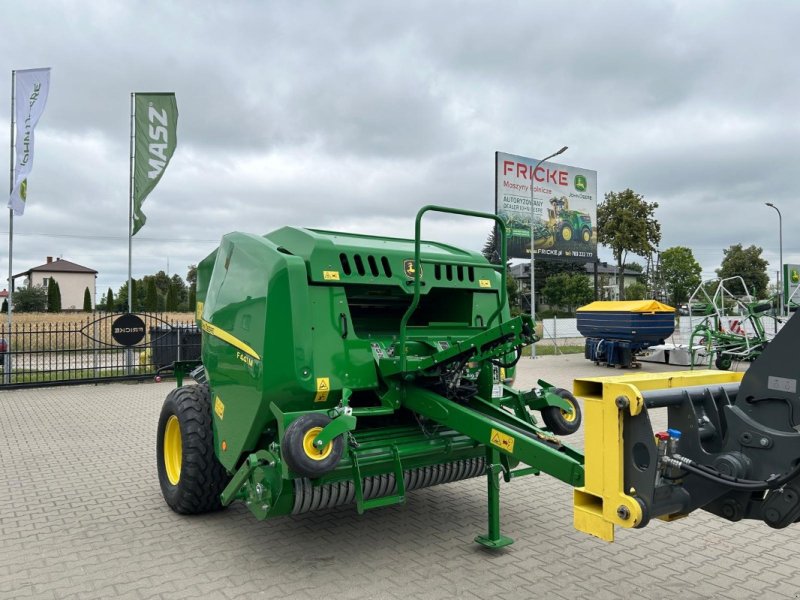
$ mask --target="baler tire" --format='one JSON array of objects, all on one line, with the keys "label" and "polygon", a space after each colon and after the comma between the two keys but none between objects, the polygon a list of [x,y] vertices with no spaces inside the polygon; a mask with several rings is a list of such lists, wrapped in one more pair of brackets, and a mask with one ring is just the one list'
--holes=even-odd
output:
[{"label": "baler tire", "polygon": [[320,456],[313,456],[306,450],[308,443],[332,420],[324,414],[320,413],[306,413],[293,420],[285,431],[281,444],[281,456],[291,471],[310,478],[317,478],[335,469],[341,459],[344,449],[344,438],[340,435],[333,439],[323,450]]},{"label": "baler tire", "polygon": [[[200,514],[225,509],[220,500],[220,494],[230,481],[230,477],[215,455],[210,396],[207,384],[185,386],[173,389],[166,398],[159,419],[157,437],[157,466],[160,486],[165,500],[172,510],[180,514]],[[178,462],[176,483],[170,480],[175,477],[175,465],[166,466],[165,435],[172,416],[171,427],[178,423],[180,440],[180,458]]]},{"label": "baler tire", "polygon": [[560,396],[572,406],[573,410],[572,414],[567,413],[557,406],[549,406],[541,409],[541,415],[546,426],[554,435],[569,435],[577,432],[580,427],[582,420],[582,415],[580,406],[573,394],[566,390],[561,388],[552,388],[550,391]]}]

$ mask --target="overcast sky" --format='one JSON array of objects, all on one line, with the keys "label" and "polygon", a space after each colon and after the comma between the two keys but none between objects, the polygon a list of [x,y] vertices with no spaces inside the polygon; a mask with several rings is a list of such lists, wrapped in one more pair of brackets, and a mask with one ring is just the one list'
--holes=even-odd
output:
[{"label": "overcast sky", "polygon": [[[772,201],[783,211],[784,262],[800,262],[797,174],[800,157],[800,2],[404,2],[3,2],[0,6],[0,62],[7,76],[0,90],[0,113],[10,120],[11,70],[52,66],[49,100],[36,133],[36,150],[25,215],[14,219],[14,274],[45,262],[45,256],[59,256],[98,271],[97,292],[116,291],[127,277],[127,235],[130,92],[175,91],[180,114],[177,150],[162,180],[143,207],[149,221],[134,239],[133,270],[135,278],[161,270],[183,275],[232,230],[263,234],[284,224],[413,237],[413,218],[420,205],[434,203],[493,211],[495,150],[538,158],[569,145],[559,162],[598,171],[598,194],[630,188],[659,204],[656,215],[662,226],[661,248],[690,246],[709,278],[732,243],[762,246],[774,280],[778,262],[778,217],[764,202]],[[479,250],[489,230],[483,222],[440,220],[426,227],[424,236]],[[0,218],[0,271],[8,271],[8,216]],[[0,145],[0,164],[9,165],[9,142]]]}]

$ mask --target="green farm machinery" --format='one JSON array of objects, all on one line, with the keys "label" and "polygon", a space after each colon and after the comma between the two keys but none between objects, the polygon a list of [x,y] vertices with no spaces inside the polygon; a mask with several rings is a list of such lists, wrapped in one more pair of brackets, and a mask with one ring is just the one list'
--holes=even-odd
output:
[{"label": "green farm machinery", "polygon": [[[702,507],[730,519],[763,518],[775,526],[785,526],[800,517],[800,508],[775,488],[795,490],[800,439],[773,402],[755,402],[748,407],[746,439],[768,439],[769,447],[728,441],[730,430],[740,435],[739,408],[731,408],[742,374],[701,371],[575,381],[584,404],[586,456],[560,439],[578,430],[582,421],[581,406],[572,393],[542,381],[531,391],[513,388],[514,372],[523,348],[537,340],[531,317],[510,315],[506,293],[506,227],[496,215],[426,205],[417,213],[414,240],[285,227],[264,236],[236,233],[225,235],[219,247],[199,264],[196,316],[202,335],[202,361],[192,372],[195,384],[180,385],[166,396],[157,427],[157,463],[160,485],[167,504],[181,515],[218,510],[238,500],[260,519],[354,504],[358,512],[403,502],[411,490],[481,476],[487,480],[488,529],[475,540],[492,549],[512,542],[499,532],[500,482],[544,472],[574,487],[575,527],[609,541],[615,526],[642,527],[653,517],[672,519]],[[491,219],[497,223],[502,257],[498,265],[489,263],[480,254],[421,239],[421,218],[431,212]],[[647,410],[669,407],[670,431],[653,435]],[[748,389],[748,398],[772,399],[757,382]],[[794,365],[773,373],[787,378]],[[749,491],[731,488],[730,478]],[[178,374],[191,366],[175,364]]]},{"label": "green farm machinery", "polygon": [[[769,341],[764,322],[767,314],[773,307],[770,301],[753,301],[743,279],[739,276],[702,283],[693,293],[689,302],[689,315],[692,325],[689,347],[691,351],[692,366],[702,362],[710,366],[712,362],[720,370],[729,370],[734,362],[755,360],[761,354]],[[732,290],[743,291],[743,296],[734,294]],[[700,316],[700,322],[694,326],[694,319]]]},{"label": "green farm machinery", "polygon": [[548,210],[550,227],[553,232],[556,239],[564,242],[579,241],[585,243],[590,243],[592,235],[592,227],[591,218],[588,214],[569,209],[569,202],[567,198],[563,196],[559,198],[552,198],[550,201],[552,208]]}]

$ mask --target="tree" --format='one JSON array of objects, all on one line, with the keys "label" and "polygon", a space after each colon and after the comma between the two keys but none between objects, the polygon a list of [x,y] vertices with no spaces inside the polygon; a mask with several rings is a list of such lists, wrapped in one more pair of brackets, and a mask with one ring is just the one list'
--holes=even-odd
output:
[{"label": "tree", "polygon": [[149,278],[145,277],[146,285],[146,295],[144,305],[144,310],[147,311],[154,312],[158,310],[158,292],[154,278]]},{"label": "tree", "polygon": [[561,273],[549,277],[541,292],[548,304],[555,306],[566,307],[571,313],[578,306],[591,302],[594,295],[588,279],[585,274],[565,273]]},{"label": "tree", "polygon": [[661,237],[660,225],[653,215],[658,203],[645,202],[644,197],[630,189],[618,193],[610,192],[605,194],[605,200],[597,207],[598,229],[598,241],[611,249],[617,264],[619,295],[620,299],[624,299],[624,267],[628,253],[644,256],[655,251]]},{"label": "tree", "polygon": [[85,289],[83,301],[83,312],[92,312],[92,303],[90,290],[87,286]]},{"label": "tree", "polygon": [[196,284],[192,284],[189,289],[188,306],[190,312],[196,312]]},{"label": "tree", "polygon": [[111,288],[109,287],[107,292],[105,306],[105,310],[110,312],[114,311],[115,306],[114,305],[114,298],[113,293]]},{"label": "tree", "polygon": [[47,312],[58,312],[57,304],[56,289],[56,282],[52,277],[48,279],[47,290]]},{"label": "tree", "polygon": [[176,308],[172,310],[177,310],[186,305],[188,297],[188,290],[185,282],[178,274],[174,274],[170,279],[170,285],[174,288],[176,296]]},{"label": "tree", "polygon": [[166,301],[166,311],[170,312],[174,312],[178,310],[178,299],[176,287],[172,282],[167,292]]},{"label": "tree", "polygon": [[679,246],[666,249],[661,253],[660,262],[661,276],[668,293],[671,304],[676,307],[687,301],[690,295],[701,283],[701,267],[694,257],[690,248]]},{"label": "tree", "polygon": [[[482,250],[482,254],[490,263],[499,264],[501,258],[500,253],[497,248],[496,237],[496,228],[492,227]],[[509,305],[511,308],[519,306],[520,294],[516,281],[511,275],[510,264],[506,264],[506,287]],[[191,269],[194,268],[194,277],[195,281],[191,284],[196,296],[196,268],[193,264],[190,268],[190,273],[186,276],[192,275]],[[191,303],[190,307],[193,311],[194,303]]]},{"label": "tree", "polygon": [[56,306],[56,312],[60,312],[62,308],[62,300],[61,296],[60,287],[57,281],[55,283]]},{"label": "tree", "polygon": [[13,291],[13,308],[14,312],[43,312],[47,309],[48,301],[48,294],[46,289],[42,286],[29,286]]},{"label": "tree", "polygon": [[[132,297],[132,310],[135,311],[140,309],[142,305],[140,298],[140,290],[143,286],[135,279],[131,279]],[[120,288],[117,294],[117,305],[124,311],[128,311],[128,282],[125,282]]]},{"label": "tree", "polygon": [[5,297],[2,304],[2,308],[0,308],[0,313],[1,311],[4,315],[5,314],[8,312],[8,299],[6,298]]},{"label": "tree", "polygon": [[197,281],[197,266],[194,264],[188,266],[188,270],[186,278],[186,281],[189,286],[196,285]]},{"label": "tree", "polygon": [[647,298],[648,294],[647,286],[641,282],[637,281],[629,285],[626,291],[626,298],[629,300],[643,300]]},{"label": "tree", "polygon": [[[761,257],[762,248],[752,245],[745,249],[741,243],[732,245],[727,250],[723,250],[724,256],[720,268],[715,271],[721,279],[738,276],[742,278],[750,294],[757,298],[762,298],[766,297],[769,278],[766,271],[768,262]],[[734,294],[744,295],[745,291],[737,280],[725,284],[727,288]]]}]

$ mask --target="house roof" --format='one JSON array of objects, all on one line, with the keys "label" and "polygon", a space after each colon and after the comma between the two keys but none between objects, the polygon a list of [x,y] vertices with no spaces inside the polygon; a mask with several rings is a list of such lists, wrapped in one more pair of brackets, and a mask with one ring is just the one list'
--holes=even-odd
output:
[{"label": "house roof", "polygon": [[97,271],[72,262],[64,259],[58,259],[38,266],[17,274],[12,277],[16,278],[25,275],[29,275],[34,272],[70,273],[86,273],[97,274]]}]

